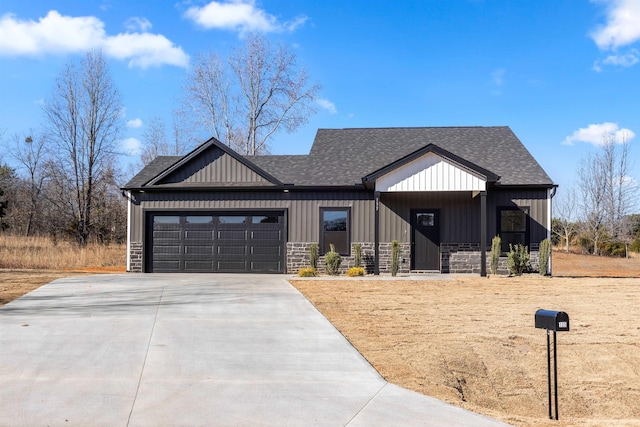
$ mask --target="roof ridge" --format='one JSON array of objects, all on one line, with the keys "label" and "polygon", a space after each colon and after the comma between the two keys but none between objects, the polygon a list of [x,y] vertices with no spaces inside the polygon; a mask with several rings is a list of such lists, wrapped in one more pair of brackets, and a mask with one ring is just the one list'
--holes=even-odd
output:
[{"label": "roof ridge", "polygon": [[493,125],[489,126],[477,125],[460,125],[456,126],[454,125],[452,126],[400,126],[378,127],[357,127],[335,128],[319,128],[318,130],[384,130],[413,129],[419,130],[420,129],[482,129],[509,128],[509,125]]}]

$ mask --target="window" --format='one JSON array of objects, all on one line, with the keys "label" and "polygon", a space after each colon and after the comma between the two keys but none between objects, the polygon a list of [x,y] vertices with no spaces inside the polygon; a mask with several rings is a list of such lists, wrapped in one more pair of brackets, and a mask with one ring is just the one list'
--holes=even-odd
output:
[{"label": "window", "polygon": [[269,224],[278,223],[280,218],[276,215],[260,215],[258,216],[252,216],[252,224]]},{"label": "window", "polygon": [[502,252],[509,252],[509,245],[521,244],[527,246],[529,245],[529,231],[528,208],[508,207],[498,208],[498,234],[501,238],[501,248]]},{"label": "window", "polygon": [[350,255],[350,208],[320,208],[320,246],[323,254],[330,251],[330,244],[334,244],[336,252],[342,255]]},{"label": "window", "polygon": [[212,222],[214,217],[210,216],[187,216],[186,219],[186,223],[189,224],[207,224]]},{"label": "window", "polygon": [[159,215],[154,217],[154,223],[157,224],[180,224],[180,217],[178,216],[161,216]]},{"label": "window", "polygon": [[223,216],[219,216],[218,218],[219,224],[244,224],[246,221],[246,216],[234,215],[227,215]]}]

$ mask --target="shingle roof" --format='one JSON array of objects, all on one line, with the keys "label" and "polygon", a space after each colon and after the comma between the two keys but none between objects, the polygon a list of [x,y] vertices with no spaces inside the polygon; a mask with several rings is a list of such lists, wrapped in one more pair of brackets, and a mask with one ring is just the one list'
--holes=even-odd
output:
[{"label": "shingle roof", "polygon": [[137,188],[141,187],[184,157],[180,156],[158,156],[148,164],[125,185],[124,188]]},{"label": "shingle roof", "polygon": [[[259,156],[251,159],[284,182],[292,182],[298,185],[352,185],[361,183],[364,177],[399,159],[404,157],[429,144],[433,144],[446,150],[501,177],[500,185],[553,185],[552,181],[546,173],[511,130],[507,127],[426,127],[424,128],[374,128],[322,129],[318,130],[314,143],[308,156]],[[296,168],[287,157],[301,157],[306,159],[294,159],[299,163]]]},{"label": "shingle roof", "polygon": [[[432,143],[449,152],[501,177],[499,181],[500,185],[554,185],[551,179],[511,130],[507,127],[424,127],[420,128],[369,128],[319,129],[309,155],[287,155],[247,156],[248,160],[283,183],[301,186],[349,186],[362,184],[362,178]],[[148,165],[129,182],[125,188],[140,187],[177,162],[181,157],[159,157]]]}]

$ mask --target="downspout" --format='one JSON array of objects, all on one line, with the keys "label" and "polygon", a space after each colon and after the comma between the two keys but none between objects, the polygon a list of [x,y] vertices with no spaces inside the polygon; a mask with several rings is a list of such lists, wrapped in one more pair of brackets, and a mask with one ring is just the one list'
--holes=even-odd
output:
[{"label": "downspout", "polygon": [[129,272],[131,271],[131,256],[130,252],[131,234],[131,222],[132,200],[131,191],[123,191],[122,195],[127,198],[127,228],[126,251],[126,271]]},{"label": "downspout", "polygon": [[[547,189],[547,201],[548,199],[547,208],[547,238],[550,245],[551,243],[552,216],[552,199],[556,194],[557,186]],[[552,274],[552,251],[550,251],[548,264],[547,269],[547,273],[550,277]]]},{"label": "downspout", "polygon": [[374,275],[380,275],[379,257],[380,259],[379,248],[380,242],[379,225],[380,221],[379,212],[380,192],[375,190],[374,195],[374,209],[375,207],[374,216]]}]

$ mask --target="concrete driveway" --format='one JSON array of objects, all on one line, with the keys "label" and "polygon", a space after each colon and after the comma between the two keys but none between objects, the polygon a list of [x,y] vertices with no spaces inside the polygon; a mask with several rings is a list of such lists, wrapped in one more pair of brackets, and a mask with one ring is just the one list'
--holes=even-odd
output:
[{"label": "concrete driveway", "polygon": [[246,425],[407,426],[504,426],[504,424],[387,383],[326,319],[282,276],[222,275],[121,274],[60,279],[0,308],[0,426],[242,426]]}]

